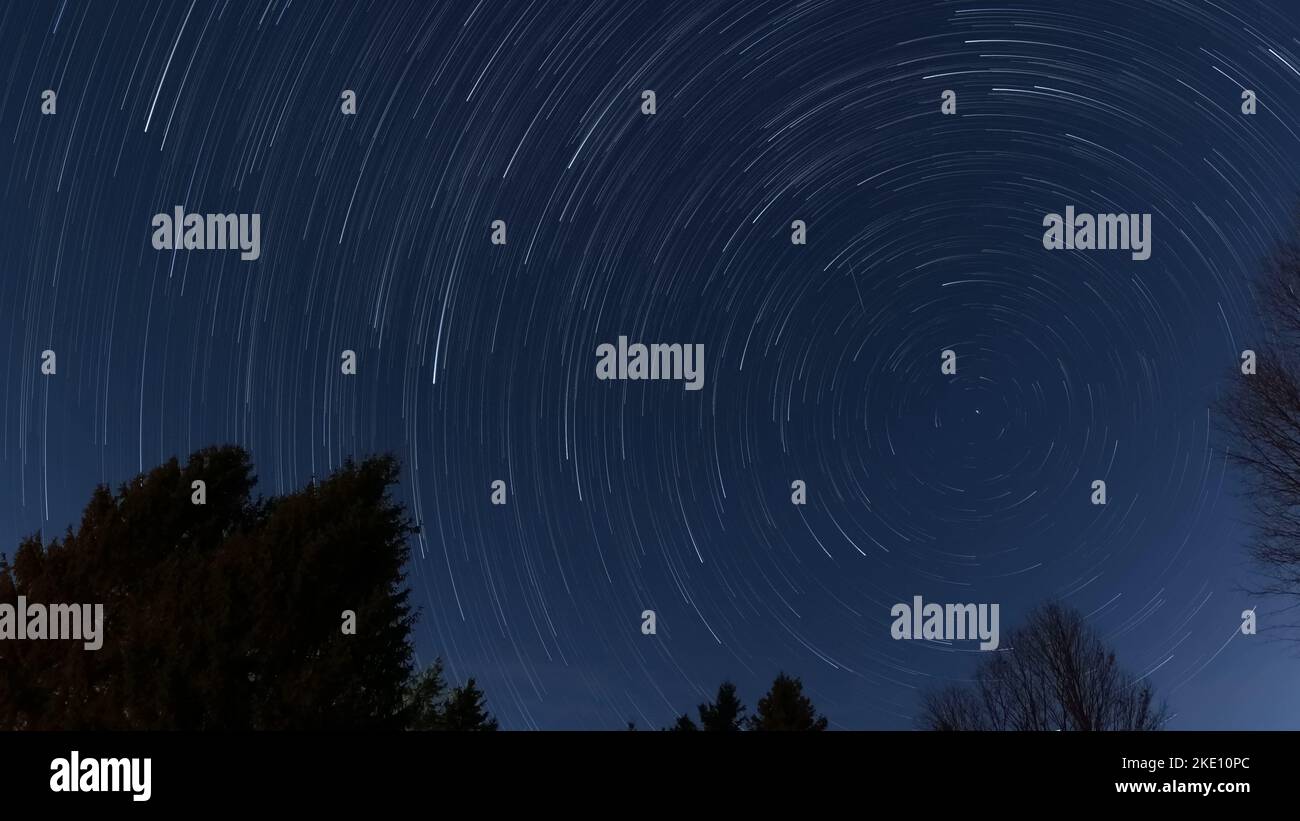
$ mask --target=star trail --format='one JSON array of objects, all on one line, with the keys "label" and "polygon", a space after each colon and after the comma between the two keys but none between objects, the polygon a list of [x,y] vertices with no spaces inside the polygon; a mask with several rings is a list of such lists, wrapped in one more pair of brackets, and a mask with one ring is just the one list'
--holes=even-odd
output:
[{"label": "star trail", "polygon": [[[409,571],[420,661],[442,657],[451,679],[477,678],[504,729],[666,727],[731,677],[751,704],[780,670],[798,675],[833,728],[912,728],[923,689],[969,678],[981,652],[973,642],[892,640],[890,606],[917,601],[998,603],[1004,630],[1049,597],[1076,607],[1172,704],[1174,729],[1296,726],[1300,709],[1284,653],[1237,632],[1249,608],[1239,494],[1213,408],[1248,348],[1267,358],[1250,277],[1290,224],[1300,186],[1300,16],[1289,2],[899,0],[776,2],[282,2],[32,2],[0,6],[0,551],[35,531],[54,538],[75,522],[91,491],[214,443],[248,447],[264,494],[285,493],[357,456],[392,451],[404,464],[399,496],[420,526]],[[1148,259],[1126,246],[1047,249],[1044,216],[1144,214]],[[645,343],[656,376],[631,379],[624,344]],[[57,374],[41,373],[44,351],[57,354]],[[656,612],[656,633],[641,632],[644,610]]]}]

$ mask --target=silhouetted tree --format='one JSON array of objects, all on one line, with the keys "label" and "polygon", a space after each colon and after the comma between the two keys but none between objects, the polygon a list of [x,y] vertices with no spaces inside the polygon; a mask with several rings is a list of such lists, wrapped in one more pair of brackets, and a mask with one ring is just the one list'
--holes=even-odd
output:
[{"label": "silhouetted tree", "polygon": [[[1230,390],[1219,408],[1234,443],[1228,455],[1244,472],[1256,530],[1248,549],[1266,580],[1260,594],[1277,596],[1300,604],[1300,241],[1293,239],[1279,245],[1267,261],[1258,283],[1257,299],[1263,323],[1261,343],[1254,348],[1257,359],[1254,374],[1246,375],[1239,366],[1230,381]],[[1296,218],[1295,231],[1300,235],[1300,218]]]},{"label": "silhouetted tree", "polygon": [[736,687],[732,682],[726,681],[720,685],[714,702],[699,705],[698,709],[702,729],[706,731],[723,732],[733,732],[740,731],[745,717],[746,708],[737,696]]},{"label": "silhouetted tree", "polygon": [[734,732],[743,730],[744,715],[747,709],[737,696],[736,687],[731,681],[724,681],[720,686],[713,702],[700,704],[697,708],[700,719],[699,727],[688,715],[682,714],[671,729],[677,731],[693,731],[700,730],[718,732]]},{"label": "silhouetted tree", "polygon": [[474,678],[470,678],[465,686],[454,688],[443,710],[443,729],[454,731],[494,731],[498,729],[498,722],[486,711],[484,695],[476,686]]},{"label": "silhouetted tree", "polygon": [[761,731],[821,731],[826,729],[828,722],[825,716],[819,716],[810,699],[803,694],[803,686],[800,678],[788,676],[782,672],[776,678],[767,694],[759,699],[755,713],[748,721],[749,729]]},{"label": "silhouetted tree", "polygon": [[671,730],[681,732],[690,732],[700,730],[693,720],[685,714],[679,716]]},{"label": "silhouetted tree", "polygon": [[[400,474],[396,459],[386,456],[346,463],[326,479],[281,497],[253,500],[255,479],[247,453],[238,447],[213,447],[194,453],[183,467],[174,459],[121,485],[115,495],[102,485],[94,491],[77,528],[45,544],[38,534],[24,539],[10,564],[0,557],[0,603],[15,605],[20,594],[30,603],[103,603],[102,649],[88,652],[79,641],[0,641],[0,729],[212,729],[403,728],[428,720],[422,704],[436,703],[440,669],[414,677],[410,632],[413,622],[403,575],[412,523],[387,493]],[[192,504],[192,481],[206,482],[206,504]],[[342,634],[344,610],[355,613],[355,635]]]},{"label": "silhouetted tree", "polygon": [[445,703],[448,695],[444,678],[442,660],[438,659],[412,680],[410,685],[407,704],[408,716],[406,725],[407,729],[421,731],[440,730],[444,729],[444,715]]},{"label": "silhouetted tree", "polygon": [[1076,611],[1051,602],[1032,611],[1024,627],[1009,631],[1002,650],[994,652],[978,666],[972,686],[954,685],[925,694],[919,725],[928,730],[1160,730],[1167,719],[1166,707],[1154,703],[1154,690],[1148,682],[1139,682],[1119,667],[1114,655]]}]

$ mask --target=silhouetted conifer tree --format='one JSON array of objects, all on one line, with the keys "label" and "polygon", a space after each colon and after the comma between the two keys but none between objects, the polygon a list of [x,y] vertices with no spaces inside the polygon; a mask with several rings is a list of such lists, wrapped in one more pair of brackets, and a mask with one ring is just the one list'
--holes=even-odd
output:
[{"label": "silhouetted conifer tree", "polygon": [[494,731],[498,729],[498,722],[486,711],[484,695],[476,686],[474,678],[470,678],[465,686],[454,689],[444,708],[443,728],[452,731]]},{"label": "silhouetted conifer tree", "polygon": [[670,728],[666,728],[673,731],[682,732],[693,732],[699,730],[698,726],[687,715],[683,714],[677,718],[676,723]]},{"label": "silhouetted conifer tree", "polygon": [[[37,534],[23,540],[10,565],[0,557],[0,602],[103,604],[102,649],[89,652],[80,641],[0,641],[0,729],[390,729],[425,726],[434,719],[442,688],[440,666],[414,677],[410,636],[413,620],[403,576],[412,524],[388,492],[400,474],[396,460],[388,455],[345,464],[326,479],[278,498],[253,500],[254,475],[247,453],[238,447],[212,447],[193,454],[183,467],[174,459],[121,485],[115,494],[102,485],[93,492],[77,528],[47,543]],[[483,696],[472,684],[452,694],[458,721],[467,721]],[[206,482],[206,504],[192,504],[192,481]],[[341,631],[344,610],[355,612],[355,635]]]},{"label": "silhouetted conifer tree", "polygon": [[748,721],[750,730],[769,731],[824,731],[829,723],[826,717],[819,715],[808,697],[803,694],[803,685],[799,678],[779,673],[767,694],[759,700],[755,714]]},{"label": "silhouetted conifer tree", "polygon": [[443,729],[444,718],[443,713],[446,699],[448,694],[443,676],[443,667],[441,659],[437,660],[412,680],[409,692],[407,707],[408,712],[407,729],[420,731],[439,730]]},{"label": "silhouetted conifer tree", "polygon": [[698,710],[702,729],[706,731],[723,732],[734,732],[742,730],[742,725],[745,719],[746,708],[737,696],[736,687],[731,681],[721,683],[714,702],[699,705]]}]

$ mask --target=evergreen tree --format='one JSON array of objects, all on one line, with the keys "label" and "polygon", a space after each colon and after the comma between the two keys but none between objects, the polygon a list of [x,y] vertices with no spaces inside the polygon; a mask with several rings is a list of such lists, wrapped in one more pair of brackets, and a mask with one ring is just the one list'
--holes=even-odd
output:
[{"label": "evergreen tree", "polygon": [[443,676],[443,667],[441,659],[437,660],[412,680],[407,703],[408,716],[406,725],[407,729],[420,731],[439,730],[443,728],[445,703],[447,696],[446,686]]},{"label": "evergreen tree", "polygon": [[[410,632],[414,621],[403,576],[413,527],[402,506],[388,496],[400,472],[391,455],[347,462],[324,480],[275,499],[251,498],[256,479],[247,453],[238,447],[213,447],[194,453],[183,466],[174,459],[121,485],[115,494],[102,485],[93,492],[78,527],[47,543],[37,534],[23,540],[10,564],[0,555],[0,603],[15,606],[20,595],[30,603],[103,604],[102,648],[88,652],[79,641],[0,641],[0,729],[134,730],[393,729],[436,724],[443,687],[440,664],[415,677]],[[471,685],[452,694],[457,720],[469,724],[483,694]],[[206,483],[205,504],[192,503],[193,481]],[[355,615],[355,633],[343,634],[343,611]]]},{"label": "evergreen tree", "polygon": [[498,729],[498,722],[486,711],[484,694],[476,686],[474,678],[470,678],[465,686],[454,688],[443,710],[443,729],[454,731],[494,731]]},{"label": "evergreen tree", "polygon": [[714,702],[699,705],[698,710],[702,729],[706,731],[723,732],[734,732],[743,730],[744,715],[747,709],[739,699],[736,692],[736,687],[731,681],[725,681],[720,685]]},{"label": "evergreen tree", "polygon": [[680,732],[693,732],[699,729],[689,716],[684,714],[679,716],[674,725],[670,730]]},{"label": "evergreen tree", "polygon": [[767,694],[759,700],[755,714],[748,721],[751,730],[772,731],[821,731],[826,729],[828,722],[826,717],[818,715],[810,699],[803,694],[803,686],[800,678],[788,676],[782,672],[776,678]]}]

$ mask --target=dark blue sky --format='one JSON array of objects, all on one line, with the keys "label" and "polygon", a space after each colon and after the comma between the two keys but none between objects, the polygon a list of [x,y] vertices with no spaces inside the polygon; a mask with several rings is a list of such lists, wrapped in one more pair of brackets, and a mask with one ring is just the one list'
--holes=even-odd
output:
[{"label": "dark blue sky", "polygon": [[[779,669],[800,675],[835,728],[911,727],[921,689],[968,676],[979,656],[973,645],[892,641],[889,607],[912,600],[999,603],[1003,632],[1040,601],[1057,596],[1080,610],[1171,703],[1176,729],[1298,727],[1297,660],[1288,644],[1237,634],[1242,609],[1266,604],[1245,593],[1244,512],[1209,409],[1256,338],[1250,276],[1288,224],[1300,185],[1300,21],[1290,4],[1150,2],[456,2],[120,2],[12,2],[0,8],[0,545],[73,524],[91,490],[209,444],[235,442],[251,449],[265,494],[286,491],[356,455],[393,450],[407,466],[400,492],[423,528],[411,570],[421,660],[443,655],[453,679],[476,676],[505,728],[664,726],[732,677],[751,706]],[[190,211],[261,214],[261,258],[247,263],[235,252],[154,250],[151,217],[179,204]],[[705,345],[705,386],[595,379],[595,348],[618,339]],[[1152,253],[1045,251],[1042,217],[1071,205],[1080,211],[1152,214]],[[357,351],[358,375],[340,375],[341,350]],[[1107,481],[1108,505],[1089,504],[1092,480]],[[58,375],[40,376],[40,353],[57,352]],[[939,373],[941,350],[957,351],[958,374]],[[508,483],[508,505],[489,504],[494,479]],[[641,635],[642,610],[657,611],[658,635]],[[808,505],[789,503],[794,479],[808,483]],[[357,115],[340,113],[341,90],[356,90]],[[40,114],[42,90],[57,90],[57,113]],[[1241,113],[1242,88],[1258,93],[1257,114]],[[944,89],[957,92],[957,115],[939,113]],[[794,219],[808,224],[807,245],[790,244]],[[505,246],[488,242],[495,219],[507,222]],[[656,91],[657,113],[641,114],[642,90]]]}]

